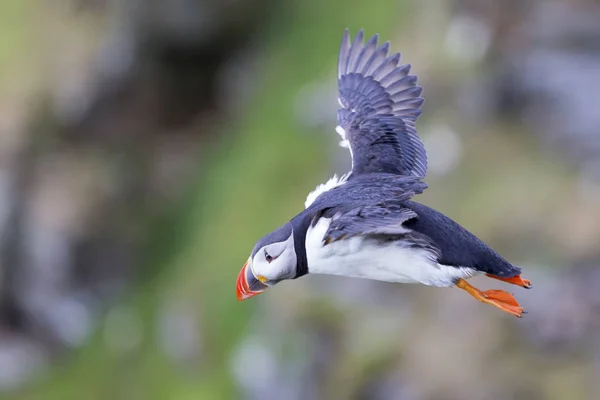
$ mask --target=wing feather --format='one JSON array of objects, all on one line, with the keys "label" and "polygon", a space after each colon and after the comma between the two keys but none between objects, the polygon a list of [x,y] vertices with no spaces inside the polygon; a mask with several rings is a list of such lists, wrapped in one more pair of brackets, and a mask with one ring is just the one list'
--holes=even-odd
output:
[{"label": "wing feather", "polygon": [[427,170],[427,162],[425,149],[416,132],[415,123],[421,112],[420,108],[424,101],[421,96],[422,88],[417,85],[417,77],[410,74],[410,65],[398,65],[401,57],[399,53],[389,55],[389,41],[378,47],[379,36],[375,35],[364,44],[364,31],[359,31],[351,42],[348,29],[342,39],[338,64],[338,80],[339,100],[342,107],[338,112],[338,131],[343,139],[342,145],[350,148],[353,161],[352,175],[380,172],[424,177]]},{"label": "wing feather", "polygon": [[407,208],[399,206],[381,205],[375,206],[365,206],[352,209],[340,215],[333,219],[323,239],[326,244],[345,239],[357,236],[378,235],[397,235],[406,234],[411,231],[403,226],[406,221],[418,217],[415,212]]},{"label": "wing feather", "polygon": [[[390,54],[390,42],[378,45],[379,38],[376,34],[364,44],[364,33],[361,29],[351,41],[349,30],[345,30],[341,43],[338,62],[338,100],[341,106],[337,113],[338,125],[335,129],[342,139],[339,145],[349,148],[352,158],[353,169],[341,179],[334,177],[325,184],[319,186],[306,198],[305,207],[309,207],[325,193],[356,179],[363,175],[375,172],[417,179],[410,185],[415,185],[420,193],[426,186],[420,180],[425,176],[427,169],[427,161],[425,149],[416,132],[415,123],[421,112],[420,108],[424,100],[420,97],[422,90],[417,84],[417,77],[410,74],[410,65],[398,65],[402,56],[398,53]],[[408,199],[416,192],[409,191]]]}]

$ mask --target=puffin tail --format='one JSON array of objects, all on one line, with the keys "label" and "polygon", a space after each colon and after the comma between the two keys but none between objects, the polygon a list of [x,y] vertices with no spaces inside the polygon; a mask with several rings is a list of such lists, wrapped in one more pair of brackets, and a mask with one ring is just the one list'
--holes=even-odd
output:
[{"label": "puffin tail", "polygon": [[511,284],[519,286],[524,288],[529,289],[533,287],[532,283],[529,280],[521,278],[520,274],[510,277],[501,277],[490,274],[486,274],[488,277],[502,281]]}]

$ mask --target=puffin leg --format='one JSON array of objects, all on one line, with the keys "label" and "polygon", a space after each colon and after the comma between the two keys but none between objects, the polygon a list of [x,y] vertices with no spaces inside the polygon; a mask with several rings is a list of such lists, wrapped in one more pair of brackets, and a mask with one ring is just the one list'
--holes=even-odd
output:
[{"label": "puffin leg", "polygon": [[523,309],[512,295],[502,290],[494,290],[482,291],[469,284],[466,280],[460,279],[456,284],[457,287],[464,290],[476,299],[484,303],[489,304],[498,308],[501,310],[518,317],[521,318],[524,311]]},{"label": "puffin leg", "polygon": [[516,285],[528,289],[532,288],[533,286],[529,280],[521,278],[520,274],[513,277],[506,278],[493,275],[489,274],[486,274],[488,277],[502,281],[507,283]]}]

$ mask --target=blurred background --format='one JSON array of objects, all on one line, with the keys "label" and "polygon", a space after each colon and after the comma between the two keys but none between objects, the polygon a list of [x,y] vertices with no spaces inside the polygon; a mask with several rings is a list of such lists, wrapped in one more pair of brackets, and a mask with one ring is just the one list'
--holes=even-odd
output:
[{"label": "blurred background", "polygon": [[[175,0],[2,0],[0,8],[0,399],[425,399],[600,399],[600,10],[594,0],[426,0]],[[350,165],[348,151],[339,147],[335,128],[337,54],[343,28],[381,34],[420,77],[426,103],[417,127],[429,153],[428,190],[417,199],[457,220],[523,269],[536,287],[530,291],[475,279],[479,287],[511,290],[529,312],[522,321],[480,303],[460,291],[332,277],[304,277],[240,304],[234,295],[235,278],[257,239],[301,211],[306,195],[335,172],[344,173]]]}]

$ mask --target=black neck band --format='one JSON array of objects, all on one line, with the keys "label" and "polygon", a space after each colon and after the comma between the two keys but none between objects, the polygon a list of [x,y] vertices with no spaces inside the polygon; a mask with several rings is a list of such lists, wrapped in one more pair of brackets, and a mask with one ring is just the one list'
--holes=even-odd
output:
[{"label": "black neck band", "polygon": [[312,217],[307,213],[303,212],[290,221],[293,227],[294,241],[294,245],[297,259],[296,274],[293,279],[296,279],[309,273],[305,244],[307,233]]}]

